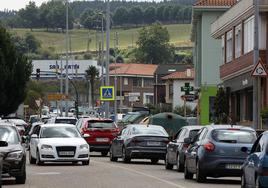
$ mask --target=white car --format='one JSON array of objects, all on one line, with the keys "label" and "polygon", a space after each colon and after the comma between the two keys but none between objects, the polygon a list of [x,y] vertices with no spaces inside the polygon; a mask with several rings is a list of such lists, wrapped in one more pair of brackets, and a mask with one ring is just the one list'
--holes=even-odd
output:
[{"label": "white car", "polygon": [[77,121],[78,120],[74,117],[61,117],[57,116],[59,117],[53,117],[49,119],[48,119],[47,123],[50,124],[71,124],[75,125]]},{"label": "white car", "polygon": [[30,141],[29,158],[30,164],[34,164],[41,165],[45,162],[73,162],[74,164],[80,162],[84,165],[89,165],[90,156],[89,155],[89,146],[84,138],[88,137],[90,136],[85,134],[83,138],[77,129],[74,125],[66,124],[43,124],[34,127],[33,133],[31,136]]}]

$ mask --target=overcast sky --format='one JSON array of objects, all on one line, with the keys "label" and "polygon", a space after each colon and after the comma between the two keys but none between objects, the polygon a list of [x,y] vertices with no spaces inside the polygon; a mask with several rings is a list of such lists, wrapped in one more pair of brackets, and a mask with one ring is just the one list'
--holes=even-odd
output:
[{"label": "overcast sky", "polygon": [[[18,10],[25,7],[25,5],[27,5],[28,4],[30,0],[0,0],[0,10],[8,9],[11,10]],[[37,6],[39,6],[44,2],[49,1],[47,0],[31,0],[35,2]],[[151,0],[135,0],[138,1],[153,1]],[[161,0],[157,0],[155,1],[159,1]],[[74,0],[70,0],[72,1]]]}]

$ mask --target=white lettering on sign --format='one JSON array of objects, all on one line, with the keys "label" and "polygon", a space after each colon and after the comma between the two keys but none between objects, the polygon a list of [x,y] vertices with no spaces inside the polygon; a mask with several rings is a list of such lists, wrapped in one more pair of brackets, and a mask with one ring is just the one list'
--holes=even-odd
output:
[{"label": "white lettering on sign", "polygon": [[244,86],[248,84],[248,80],[246,79],[244,80],[242,80],[242,85]]},{"label": "white lettering on sign", "polygon": [[[79,69],[80,68],[78,64],[73,64],[75,65],[68,65],[68,69]],[[58,65],[52,64],[54,65],[49,65],[49,69],[60,69],[60,66]],[[65,64],[64,69],[66,69],[66,65]]]}]

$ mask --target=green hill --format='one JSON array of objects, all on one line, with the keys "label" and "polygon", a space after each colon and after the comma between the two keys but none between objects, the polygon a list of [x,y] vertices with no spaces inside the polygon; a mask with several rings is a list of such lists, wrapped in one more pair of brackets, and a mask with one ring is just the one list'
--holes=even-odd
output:
[{"label": "green hill", "polygon": [[[65,33],[47,32],[43,30],[35,30],[32,32],[28,29],[12,29],[9,31],[17,33],[20,37],[24,35],[28,32],[32,33],[42,44],[42,48],[47,48],[51,47],[55,48],[56,53],[65,53]],[[76,52],[80,52],[87,50],[88,37],[91,40],[90,45],[90,50],[96,51],[96,31],[91,30],[90,32],[84,29],[75,29],[70,31],[70,35],[71,51]],[[174,46],[179,47],[187,47],[192,45],[190,41],[190,34],[191,26],[188,24],[175,24],[173,25],[165,25],[169,31],[170,37],[170,41]],[[115,39],[114,41],[115,32],[118,32],[118,46],[123,49],[135,46],[138,35],[139,28],[132,29],[111,29],[110,46],[112,49],[115,45]],[[101,35],[99,32],[99,40],[101,39]],[[104,39],[106,36],[104,33]]]}]

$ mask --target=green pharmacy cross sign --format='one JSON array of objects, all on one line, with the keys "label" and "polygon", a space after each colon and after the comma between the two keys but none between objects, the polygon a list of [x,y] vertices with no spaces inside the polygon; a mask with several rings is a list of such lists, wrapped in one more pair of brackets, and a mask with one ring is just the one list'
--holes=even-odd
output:
[{"label": "green pharmacy cross sign", "polygon": [[181,87],[181,91],[186,93],[185,94],[185,95],[189,95],[191,91],[194,91],[194,87],[189,85],[191,84],[189,83],[185,83],[185,85]]}]

